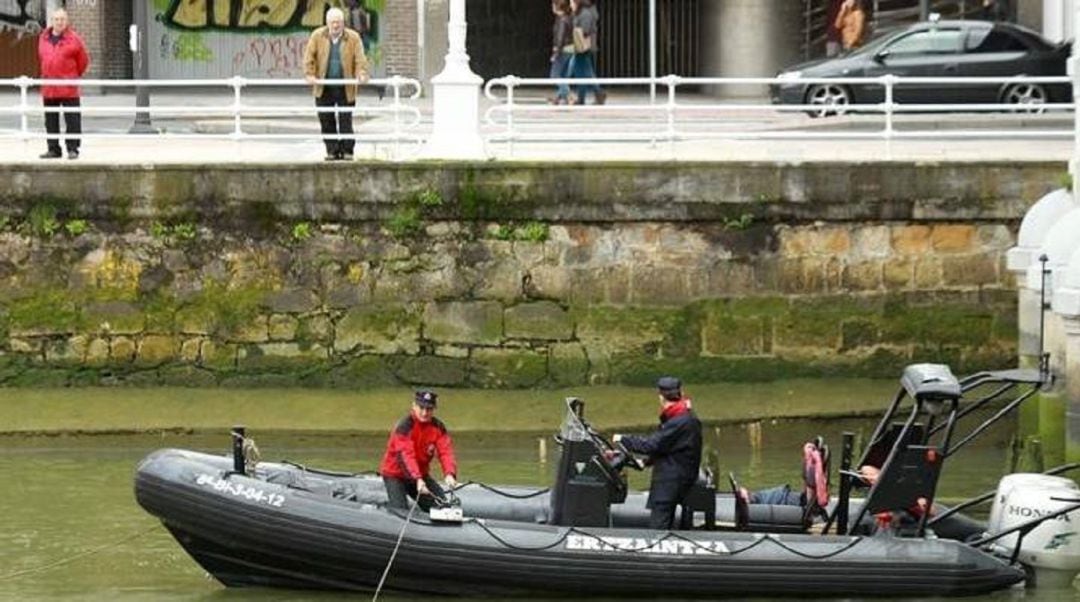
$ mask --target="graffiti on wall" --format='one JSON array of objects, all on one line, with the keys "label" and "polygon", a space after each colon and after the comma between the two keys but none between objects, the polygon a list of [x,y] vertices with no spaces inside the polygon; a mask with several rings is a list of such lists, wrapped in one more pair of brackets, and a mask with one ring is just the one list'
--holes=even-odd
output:
[{"label": "graffiti on wall", "polygon": [[336,6],[346,11],[348,24],[362,32],[370,61],[377,66],[381,53],[377,41],[378,20],[387,0],[140,0],[152,2],[155,17],[151,27],[152,39],[157,40],[159,50],[151,64],[151,77],[197,78],[201,77],[222,78],[232,76],[286,78],[302,76],[304,51],[310,31],[323,24],[326,10]]},{"label": "graffiti on wall", "polygon": [[13,32],[17,34],[30,34],[35,35],[42,30],[45,18],[44,13],[44,2],[40,0],[0,0],[0,32]]}]

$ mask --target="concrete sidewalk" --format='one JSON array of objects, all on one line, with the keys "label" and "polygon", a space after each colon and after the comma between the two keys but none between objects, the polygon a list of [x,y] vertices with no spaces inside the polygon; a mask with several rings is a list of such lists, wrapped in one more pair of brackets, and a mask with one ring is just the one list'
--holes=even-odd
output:
[{"label": "concrete sidewalk", "polygon": [[[543,90],[530,90],[517,99],[524,109],[514,117],[518,134],[562,135],[565,141],[539,142],[488,142],[488,155],[497,160],[652,161],[859,161],[876,160],[919,161],[1068,161],[1073,151],[1071,114],[1019,115],[1009,113],[896,115],[896,131],[939,132],[942,138],[886,141],[878,139],[840,139],[844,136],[871,136],[881,131],[885,123],[881,115],[850,115],[816,120],[802,113],[779,111],[759,100],[760,107],[718,111],[706,105],[727,104],[706,96],[680,95],[679,129],[709,136],[705,139],[674,142],[590,142],[590,136],[609,137],[628,132],[662,135],[667,125],[661,114],[644,115],[638,108],[649,103],[647,93],[613,93],[606,107],[548,107]],[[84,117],[85,139],[80,164],[126,164],[267,162],[272,163],[321,162],[323,154],[311,97],[306,89],[245,91],[244,106],[288,108],[286,112],[242,118],[244,133],[302,136],[303,140],[257,139],[234,141],[225,137],[234,127],[232,115],[208,111],[204,114],[153,116],[153,126],[163,131],[163,135],[116,138],[128,131],[134,119],[134,97],[130,94],[85,95],[85,107],[131,107],[131,112]],[[37,163],[45,147],[42,118],[36,111],[27,122],[34,138],[26,141],[18,137],[20,125],[17,116],[0,113],[0,164]],[[394,117],[385,113],[365,113],[365,109],[385,110],[393,105],[389,96],[379,100],[373,89],[365,89],[358,104],[357,133],[364,136],[388,136],[395,131]],[[161,91],[152,97],[152,106],[193,108],[232,105],[231,91],[196,90]],[[361,142],[357,149],[357,159],[408,160],[418,155],[417,143]],[[414,140],[428,137],[431,127],[431,99],[422,98],[406,103],[420,111],[421,122],[402,131]],[[771,136],[837,136],[824,139],[797,139],[739,140],[733,137],[756,131]],[[488,140],[506,131],[504,121],[494,125],[484,124],[482,133]],[[0,109],[18,105],[18,95],[0,92]],[[1012,130],[1006,134],[983,139],[968,137],[981,130]],[[481,108],[481,119],[494,104],[484,97]],[[94,133],[114,136],[109,139],[92,139]]]}]

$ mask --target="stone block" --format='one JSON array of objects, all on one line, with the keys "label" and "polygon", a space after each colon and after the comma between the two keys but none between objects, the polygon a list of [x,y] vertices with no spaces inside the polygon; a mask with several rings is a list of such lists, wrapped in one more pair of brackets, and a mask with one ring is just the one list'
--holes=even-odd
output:
[{"label": "stone block", "polygon": [[935,289],[940,287],[944,278],[944,272],[941,258],[933,256],[928,256],[917,260],[914,267],[915,281],[915,287],[918,289]]},{"label": "stone block", "polygon": [[135,361],[135,366],[146,367],[158,366],[172,361],[177,358],[180,345],[178,340],[174,337],[161,335],[147,335],[142,338],[138,345]]},{"label": "stone block", "polygon": [[90,367],[100,367],[108,364],[110,355],[110,348],[108,340],[98,337],[90,340],[87,346],[85,358],[85,363]]},{"label": "stone block", "polygon": [[882,289],[883,267],[880,261],[866,261],[846,265],[843,274],[843,288],[852,291],[874,291]]},{"label": "stone block", "polygon": [[903,255],[921,255],[927,252],[930,248],[930,243],[931,227],[920,225],[904,226],[892,228],[892,246],[895,253]]},{"label": "stone block", "polygon": [[122,336],[112,338],[110,346],[110,355],[111,363],[118,364],[125,364],[134,361],[137,350],[137,345],[134,339]]},{"label": "stone block", "polygon": [[237,358],[239,368],[247,372],[266,371],[287,371],[314,367],[325,364],[329,358],[328,349],[317,344],[309,345],[303,345],[295,343],[266,343],[255,345],[245,345],[240,347]]},{"label": "stone block", "polygon": [[172,366],[163,368],[158,371],[158,380],[162,386],[199,388],[206,387],[214,387],[217,383],[217,377],[211,371],[193,366]]},{"label": "stone block", "polygon": [[226,336],[227,340],[231,342],[248,343],[264,343],[269,341],[269,323],[268,316],[260,315],[252,318],[242,323],[234,325],[230,328]]},{"label": "stone block", "polygon": [[237,369],[237,360],[239,348],[236,344],[225,344],[208,340],[203,343],[200,352],[200,365],[216,371],[231,371]]},{"label": "stone block", "polygon": [[264,304],[275,313],[305,313],[313,311],[319,307],[319,299],[312,291],[303,289],[289,289],[281,291],[277,291],[267,294]]},{"label": "stone block", "polygon": [[772,337],[772,319],[768,316],[742,315],[713,311],[706,314],[701,331],[701,342],[702,354],[706,356],[751,356],[762,355],[771,351]]},{"label": "stone block", "polygon": [[880,326],[876,321],[864,318],[845,319],[841,324],[841,343],[839,351],[843,353],[862,348],[870,348],[876,346],[881,340]]},{"label": "stone block", "polygon": [[89,304],[84,310],[84,322],[87,329],[93,332],[99,332],[120,335],[134,335],[141,334],[145,327],[145,317],[143,311],[132,303],[124,301],[109,301]]},{"label": "stone block", "polygon": [[316,342],[328,344],[333,336],[333,324],[329,316],[324,314],[316,314],[300,318],[296,335],[300,342]]},{"label": "stone block", "polygon": [[216,329],[217,318],[214,312],[210,308],[203,306],[187,306],[178,310],[176,316],[176,324],[180,333],[194,335],[211,335]]},{"label": "stone block", "polygon": [[34,338],[10,338],[8,344],[12,353],[24,355],[31,355],[40,357],[43,352],[43,340]]},{"label": "stone block", "polygon": [[964,253],[975,251],[976,227],[972,225],[937,225],[932,228],[930,239],[932,249],[937,252],[944,253]]},{"label": "stone block", "polygon": [[949,256],[942,259],[942,266],[945,285],[978,286],[987,286],[999,284],[998,270],[999,264],[996,258],[982,255],[973,255],[969,256]]},{"label": "stone block", "polygon": [[526,388],[536,386],[547,377],[547,355],[528,350],[522,349],[474,349],[469,362],[469,384],[484,388]]},{"label": "stone block", "polygon": [[555,303],[547,301],[526,303],[507,308],[504,313],[505,335],[510,339],[552,340],[561,341],[570,340],[573,336],[573,325],[568,312]]},{"label": "stone block", "polygon": [[45,346],[45,361],[50,364],[59,365],[79,365],[85,360],[88,344],[88,338],[84,335],[76,335],[62,340],[48,341]]},{"label": "stone block", "polygon": [[387,305],[369,305],[352,309],[336,324],[333,350],[338,353],[346,353],[358,349],[379,354],[415,354],[419,352],[420,318],[405,307],[386,304]]},{"label": "stone block", "polygon": [[864,261],[870,259],[881,259],[890,255],[892,250],[891,245],[891,233],[888,226],[866,226],[855,229],[852,235],[852,241],[851,256],[856,261]]},{"label": "stone block", "polygon": [[440,302],[427,304],[424,314],[423,323],[424,338],[443,343],[458,343],[488,345],[496,345],[501,342],[503,334],[503,308],[498,302]]},{"label": "stone block", "polygon": [[440,345],[435,347],[435,356],[454,358],[468,358],[470,354],[470,348],[465,346],[445,345]]},{"label": "stone block", "polygon": [[631,304],[642,306],[657,305],[683,305],[690,297],[690,292],[688,278],[686,270],[673,268],[662,264],[653,264],[649,265],[636,265],[631,270],[629,300]]},{"label": "stone block", "polygon": [[180,360],[186,363],[198,363],[200,359],[201,348],[204,340],[200,338],[187,338],[182,341],[180,349]]},{"label": "stone block", "polygon": [[549,349],[548,370],[549,378],[552,385],[559,387],[569,387],[587,385],[591,366],[585,350],[580,343],[553,344]]},{"label": "stone block", "polygon": [[910,288],[914,282],[915,262],[909,258],[894,258],[886,261],[883,265],[883,281],[886,289],[901,289]]},{"label": "stone block", "polygon": [[291,341],[295,339],[298,329],[299,321],[293,316],[286,314],[272,314],[269,319],[269,336],[272,341]]},{"label": "stone block", "polygon": [[310,385],[350,389],[364,389],[378,387],[400,386],[400,382],[391,369],[386,356],[367,355],[351,358],[345,365],[335,367],[325,372],[319,373],[313,377],[304,377],[303,382]]},{"label": "stone block", "polygon": [[459,358],[446,358],[428,355],[403,358],[395,373],[401,381],[414,385],[447,386],[460,386],[465,384],[467,372],[467,360]]}]

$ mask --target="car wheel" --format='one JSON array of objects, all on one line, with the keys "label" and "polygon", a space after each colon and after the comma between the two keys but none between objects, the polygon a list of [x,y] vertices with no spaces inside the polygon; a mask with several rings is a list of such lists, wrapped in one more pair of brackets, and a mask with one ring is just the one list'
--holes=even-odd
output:
[{"label": "car wheel", "polygon": [[806,111],[812,117],[824,117],[834,115],[842,115],[847,112],[847,108],[852,102],[851,94],[846,87],[836,84],[819,84],[811,87],[808,91],[805,104],[812,105],[816,108]]},{"label": "car wheel", "polygon": [[1002,103],[1015,105],[1013,112],[1031,113],[1041,113],[1045,111],[1045,106],[1049,101],[1049,95],[1047,89],[1041,85],[1030,83],[1011,84],[1003,93]]}]

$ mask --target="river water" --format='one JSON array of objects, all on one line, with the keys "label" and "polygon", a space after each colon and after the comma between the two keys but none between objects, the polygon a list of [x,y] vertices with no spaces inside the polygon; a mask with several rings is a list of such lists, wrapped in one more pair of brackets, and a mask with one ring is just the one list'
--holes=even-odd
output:
[{"label": "river water", "polygon": [[[229,440],[224,431],[189,434],[48,436],[0,436],[0,600],[158,600],[177,601],[288,600],[292,601],[366,599],[363,595],[255,590],[226,590],[196,565],[154,519],[140,509],[133,499],[132,477],[135,464],[150,451],[164,447],[180,447],[225,453]],[[841,431],[849,430],[868,434],[874,423],[870,419],[767,421],[756,427],[733,425],[708,427],[707,446],[716,453],[722,471],[732,470],[750,487],[797,482],[800,442],[820,433],[838,449]],[[462,433],[455,437],[463,478],[493,483],[547,485],[554,467],[554,445],[547,446],[547,457],[541,463],[539,439],[550,439],[550,433]],[[386,436],[273,432],[257,434],[257,441],[266,460],[288,459],[323,468],[356,471],[376,468]],[[979,441],[978,447],[962,451],[947,465],[940,492],[941,498],[954,499],[993,488],[1006,463],[1006,451],[1015,426],[1002,423]],[[981,600],[1080,600],[1078,591],[1027,591],[1020,589],[977,598]],[[646,488],[646,475],[634,474],[631,485]]]}]

